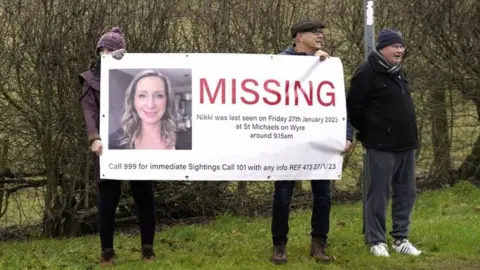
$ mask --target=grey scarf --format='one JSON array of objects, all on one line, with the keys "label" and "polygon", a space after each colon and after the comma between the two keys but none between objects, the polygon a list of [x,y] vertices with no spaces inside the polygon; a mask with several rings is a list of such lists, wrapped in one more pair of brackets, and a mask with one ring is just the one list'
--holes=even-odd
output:
[{"label": "grey scarf", "polygon": [[383,56],[383,55],[376,50],[373,50],[373,54],[378,63],[386,69],[387,70],[385,71],[391,75],[396,75],[402,68],[402,64],[394,65],[390,64]]}]

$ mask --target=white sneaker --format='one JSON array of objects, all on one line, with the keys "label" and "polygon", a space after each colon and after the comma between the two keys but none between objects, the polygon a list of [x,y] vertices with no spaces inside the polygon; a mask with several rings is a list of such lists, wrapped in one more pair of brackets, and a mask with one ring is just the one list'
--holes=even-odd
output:
[{"label": "white sneaker", "polygon": [[392,248],[397,252],[401,254],[407,255],[411,255],[416,256],[420,255],[422,252],[423,251],[419,250],[414,246],[406,239],[402,239],[404,240],[395,240],[393,244],[392,243]]},{"label": "white sneaker", "polygon": [[370,251],[374,256],[378,256],[389,257],[390,255],[388,251],[388,247],[386,243],[380,242],[376,244],[371,246]]}]

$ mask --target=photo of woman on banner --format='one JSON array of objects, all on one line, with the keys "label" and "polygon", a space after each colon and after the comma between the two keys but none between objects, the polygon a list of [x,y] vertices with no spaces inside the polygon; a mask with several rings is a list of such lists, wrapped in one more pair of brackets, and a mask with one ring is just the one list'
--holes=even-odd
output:
[{"label": "photo of woman on banner", "polygon": [[130,83],[125,94],[124,104],[121,117],[121,127],[109,135],[109,149],[144,149],[167,150],[174,150],[176,145],[177,137],[176,133],[177,127],[175,119],[176,113],[174,94],[171,84],[168,78],[158,71],[146,69],[138,72]]}]

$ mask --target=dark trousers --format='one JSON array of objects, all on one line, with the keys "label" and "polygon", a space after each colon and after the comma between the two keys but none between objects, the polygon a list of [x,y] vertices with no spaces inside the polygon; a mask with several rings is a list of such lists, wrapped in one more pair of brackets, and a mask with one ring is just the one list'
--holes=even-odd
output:
[{"label": "dark trousers", "polygon": [[[98,203],[98,213],[99,231],[102,249],[113,248],[114,231],[115,223],[115,213],[119,203],[121,192],[121,181],[111,180],[105,180],[98,183],[99,192],[97,197]],[[151,181],[130,181],[130,185],[134,202],[135,202],[139,221],[142,245],[153,245],[156,221],[155,216],[155,206],[153,182]]]},{"label": "dark trousers", "polygon": [[[275,245],[286,244],[288,240],[289,224],[289,218],[290,206],[294,189],[295,181],[276,181],[273,199],[271,231],[273,243]],[[327,235],[329,231],[329,222],[331,203],[331,180],[311,180],[311,185],[313,196],[313,203],[311,221],[311,236],[320,238],[323,244],[326,244],[327,240]]]},{"label": "dark trousers", "polygon": [[368,163],[368,171],[370,178],[370,183],[367,191],[365,212],[366,224],[365,232],[367,236],[367,240],[369,244],[374,244],[378,242],[386,242],[386,216],[390,193],[390,187],[392,190],[392,221],[393,225],[390,234],[393,238],[398,239],[408,238],[409,228],[411,221],[411,214],[414,206],[416,195],[415,162],[415,151],[391,152],[379,151],[371,149],[367,149]]}]

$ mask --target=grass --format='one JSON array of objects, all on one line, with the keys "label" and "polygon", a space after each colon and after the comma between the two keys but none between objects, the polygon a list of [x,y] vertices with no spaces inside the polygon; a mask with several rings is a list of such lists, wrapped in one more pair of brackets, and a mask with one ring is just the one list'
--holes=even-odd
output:
[{"label": "grass", "polygon": [[[361,207],[360,203],[350,204],[335,204],[332,209],[329,253],[337,255],[337,262],[324,268],[333,269],[480,269],[480,226],[476,226],[480,223],[480,190],[463,181],[453,187],[438,191],[428,191],[419,196],[413,216],[411,240],[426,253],[416,258],[394,254],[389,258],[375,258],[369,255],[368,250],[363,244],[363,235],[361,235]],[[271,254],[270,227],[270,218],[244,218],[225,215],[208,224],[200,225],[177,226],[163,229],[157,233],[155,244],[157,260],[154,264],[146,265],[140,262],[139,235],[117,233],[115,241],[118,257],[116,269],[320,269],[325,266],[316,263],[308,256],[310,211],[296,211],[291,213],[288,251],[289,261],[286,266],[275,266],[268,261]],[[0,244],[0,269],[96,269],[99,252],[99,240],[97,235],[72,239],[58,240],[37,240],[25,242],[5,242]],[[386,226],[391,227],[390,219]]]}]

